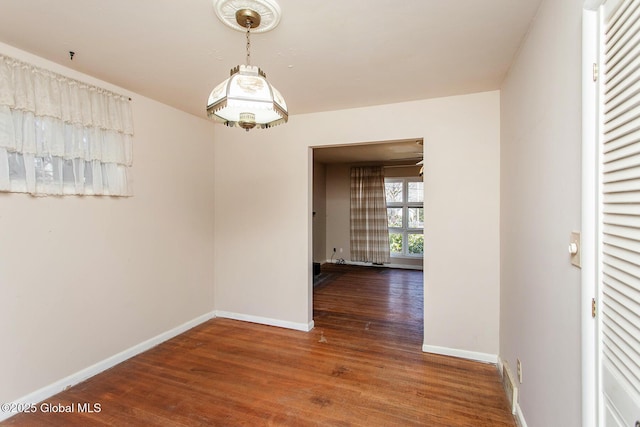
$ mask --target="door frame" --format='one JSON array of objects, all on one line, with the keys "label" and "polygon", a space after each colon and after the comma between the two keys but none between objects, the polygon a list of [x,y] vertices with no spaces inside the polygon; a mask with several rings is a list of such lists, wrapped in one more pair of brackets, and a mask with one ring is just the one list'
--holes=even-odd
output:
[{"label": "door frame", "polygon": [[599,85],[594,79],[594,64],[600,64],[599,34],[600,28],[600,17],[599,8],[607,0],[585,0],[583,7],[582,46],[582,157],[581,256],[582,265],[581,280],[581,335],[582,347],[581,351],[582,373],[582,427],[595,427],[601,425],[603,416],[601,393],[599,341],[599,316],[592,317],[592,300],[599,301],[599,226],[600,220],[599,193],[599,140],[600,124],[598,108],[600,97]]}]

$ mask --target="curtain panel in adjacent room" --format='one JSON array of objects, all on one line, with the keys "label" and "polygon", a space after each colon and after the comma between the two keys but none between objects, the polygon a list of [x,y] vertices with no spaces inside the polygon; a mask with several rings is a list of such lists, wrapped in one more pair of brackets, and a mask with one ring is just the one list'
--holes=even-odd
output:
[{"label": "curtain panel in adjacent room", "polygon": [[35,195],[63,195],[67,194],[125,196],[131,195],[129,172],[132,162],[133,125],[129,98],[34,66],[0,54],[0,192],[23,192]]},{"label": "curtain panel in adjacent room", "polygon": [[351,173],[350,232],[351,256],[352,261],[381,264],[390,262],[389,237],[387,214],[383,167],[352,167]]}]

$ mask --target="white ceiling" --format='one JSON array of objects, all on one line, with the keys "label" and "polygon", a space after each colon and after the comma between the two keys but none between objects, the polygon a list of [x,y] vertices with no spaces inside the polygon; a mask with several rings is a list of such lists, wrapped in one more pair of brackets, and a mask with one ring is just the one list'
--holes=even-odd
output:
[{"label": "white ceiling", "polygon": [[[334,1],[302,0],[277,0],[282,10],[282,20],[276,30],[252,35],[252,64],[260,66],[286,99],[291,115],[446,96],[498,89],[536,12],[540,0],[352,0]],[[230,68],[245,61],[245,35],[219,22],[210,0],[4,0],[0,4],[0,41],[197,115],[204,117],[207,98],[212,88],[228,76]],[[72,62],[69,58],[70,49],[76,53]]]}]

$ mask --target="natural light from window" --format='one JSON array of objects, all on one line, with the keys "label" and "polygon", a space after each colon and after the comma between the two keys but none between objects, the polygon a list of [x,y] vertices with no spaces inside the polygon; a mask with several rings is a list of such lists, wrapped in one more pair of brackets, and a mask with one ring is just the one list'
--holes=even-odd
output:
[{"label": "natural light from window", "polygon": [[391,256],[402,257],[422,257],[424,253],[424,189],[422,179],[415,177],[409,178],[385,178],[385,187]]}]

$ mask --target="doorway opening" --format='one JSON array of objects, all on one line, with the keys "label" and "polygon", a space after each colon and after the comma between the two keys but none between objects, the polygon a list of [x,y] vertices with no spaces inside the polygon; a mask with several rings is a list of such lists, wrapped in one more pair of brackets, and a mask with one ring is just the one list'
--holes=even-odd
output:
[{"label": "doorway opening", "polygon": [[[312,279],[313,287],[312,298],[316,299],[316,292],[327,293],[321,289],[336,281],[362,290],[358,297],[353,296],[353,303],[344,305],[339,310],[367,311],[362,304],[371,303],[370,308],[381,302],[368,300],[376,291],[363,285],[353,285],[359,282],[358,276],[370,274],[372,269],[377,270],[377,277],[390,279],[395,273],[395,280],[411,282],[413,287],[417,278],[420,282],[420,297],[419,310],[412,306],[410,316],[418,316],[419,331],[423,326],[423,311],[421,302],[424,294],[422,245],[414,243],[423,237],[422,224],[417,222],[424,219],[422,202],[424,195],[422,184],[422,165],[424,153],[422,137],[416,139],[312,148],[313,169],[312,176]],[[385,176],[400,192],[395,194],[400,197],[393,203],[388,205],[393,245],[391,263],[382,265],[352,261],[350,239],[350,168],[363,166],[382,166]],[[397,309],[398,300],[389,295],[384,305],[387,312]],[[418,187],[421,194],[419,202],[407,203],[409,186],[413,195]],[[314,323],[318,326],[316,317],[325,315],[325,310],[313,301]],[[421,331],[416,338],[417,345],[421,345],[423,336]],[[413,270],[402,277],[403,273],[394,269]],[[397,289],[393,292],[402,293],[403,289]]]}]

